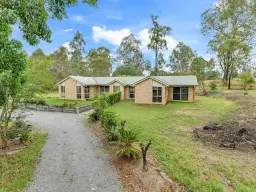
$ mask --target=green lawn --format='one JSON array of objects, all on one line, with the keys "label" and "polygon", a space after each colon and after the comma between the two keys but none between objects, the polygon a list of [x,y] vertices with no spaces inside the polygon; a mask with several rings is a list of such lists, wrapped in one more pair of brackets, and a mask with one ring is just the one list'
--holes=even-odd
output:
[{"label": "green lawn", "polygon": [[42,148],[46,140],[46,134],[39,134],[39,133],[35,135],[34,142],[29,148],[29,149],[23,152],[16,153],[14,156],[8,158],[6,157],[0,157],[0,192],[12,192],[21,191],[27,187],[30,180],[31,181],[32,181],[35,167],[39,159],[40,155],[39,156],[41,149]]},{"label": "green lawn", "polygon": [[56,97],[49,97],[51,98],[47,98],[45,99],[47,104],[49,105],[62,106],[64,106],[62,105],[66,102],[74,103],[76,102],[76,105],[74,106],[86,106],[92,103],[92,101],[78,100],[77,101],[72,100],[68,100],[60,99]]},{"label": "green lawn", "polygon": [[[256,169],[251,179],[248,177],[246,171],[252,168],[254,163],[245,162],[241,164],[241,159],[235,159],[241,157],[241,155],[233,155],[233,151],[224,152],[208,145],[207,147],[192,136],[192,128],[210,120],[220,120],[231,115],[233,109],[237,107],[233,102],[219,98],[197,97],[197,101],[193,103],[172,102],[166,106],[150,105],[140,105],[136,104],[132,101],[121,101],[114,106],[123,119],[127,120],[127,128],[138,133],[140,140],[147,142],[150,138],[153,143],[151,150],[156,158],[159,166],[162,167],[169,176],[193,191],[253,191],[256,187]],[[232,188],[226,184],[226,180],[230,181],[233,186]]]}]

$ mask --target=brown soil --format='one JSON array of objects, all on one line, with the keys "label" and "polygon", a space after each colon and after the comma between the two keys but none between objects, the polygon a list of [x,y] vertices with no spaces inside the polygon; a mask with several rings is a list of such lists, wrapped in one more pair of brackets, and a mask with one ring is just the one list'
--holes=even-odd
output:
[{"label": "brown soil", "polygon": [[118,172],[119,178],[123,186],[123,191],[126,192],[167,192],[171,191],[170,182],[171,180],[168,181],[165,174],[161,176],[164,173],[154,165],[156,165],[154,160],[150,153],[150,148],[148,155],[148,171],[146,172],[142,170],[142,159],[137,160],[117,159],[116,156],[116,152],[118,148],[118,144],[109,144],[106,140],[106,136],[104,133],[103,129],[99,123],[91,123],[85,122],[93,131],[95,135],[100,138],[104,146],[108,150],[109,154],[114,161],[115,166]]},{"label": "brown soil", "polygon": [[195,129],[194,132],[199,139],[206,143],[212,144],[221,147],[247,152],[255,152],[256,148],[256,95],[245,95],[241,93],[224,93],[220,95],[229,100],[233,101],[238,105],[238,109],[235,110],[232,115],[228,120],[224,120],[220,123],[212,122],[208,123],[202,127]]}]

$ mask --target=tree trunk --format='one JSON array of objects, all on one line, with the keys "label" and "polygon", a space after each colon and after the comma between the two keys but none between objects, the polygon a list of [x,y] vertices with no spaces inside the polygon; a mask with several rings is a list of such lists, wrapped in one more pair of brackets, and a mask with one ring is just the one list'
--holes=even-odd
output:
[{"label": "tree trunk", "polygon": [[146,155],[147,157],[147,152],[149,148],[152,143],[150,139],[149,142],[145,148],[144,146],[141,142],[140,144],[142,152],[143,162],[143,169],[144,171],[148,171],[148,167],[147,160]]},{"label": "tree trunk", "polygon": [[155,57],[155,75],[158,76],[158,48],[156,43]]}]

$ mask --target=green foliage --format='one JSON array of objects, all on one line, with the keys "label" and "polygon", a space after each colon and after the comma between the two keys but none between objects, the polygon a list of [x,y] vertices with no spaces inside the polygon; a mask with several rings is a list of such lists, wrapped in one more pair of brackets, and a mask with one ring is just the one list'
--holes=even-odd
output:
[{"label": "green foliage", "polygon": [[37,101],[37,104],[40,105],[45,105],[43,106],[47,105],[46,101],[41,99]]},{"label": "green foliage", "polygon": [[113,108],[105,108],[103,114],[102,119],[103,125],[105,129],[105,130],[109,130],[113,128],[114,127],[116,127],[120,126],[120,117],[117,113]]},{"label": "green foliage", "polygon": [[0,191],[2,192],[13,191],[22,191],[26,189],[33,178],[34,176],[34,171],[39,159],[41,150],[46,141],[47,134],[41,134],[37,133],[34,137],[34,141],[27,150],[20,152],[17,153],[10,157],[5,156],[1,156],[0,159],[0,168],[1,172],[0,187]]},{"label": "green foliage", "polygon": [[65,101],[62,106],[65,107],[73,107],[77,105],[77,101]]},{"label": "green foliage", "polygon": [[149,31],[149,34],[150,42],[148,45],[148,49],[150,49],[154,51],[155,53],[155,67],[156,75],[158,75],[158,61],[159,63],[158,56],[159,52],[162,50],[168,49],[167,46],[166,36],[170,35],[171,29],[170,27],[166,26],[161,26],[158,21],[158,16],[151,15],[151,18],[153,26]]},{"label": "green foliage", "polygon": [[110,105],[112,105],[120,101],[121,99],[121,92],[115,92],[107,94],[108,97],[108,101]]},{"label": "green foliage", "polygon": [[109,103],[108,101],[109,99],[107,95],[105,94],[102,95],[97,97],[97,99],[94,99],[92,105],[93,108],[95,112],[100,119],[102,119],[103,113],[105,108],[106,109],[108,106],[109,108]]},{"label": "green foliage", "polygon": [[114,126],[111,127],[107,129],[105,129],[105,130],[108,135],[107,136],[107,140],[110,142],[114,142],[119,141],[120,137],[120,133],[118,127]]},{"label": "green foliage", "polygon": [[119,149],[117,153],[117,157],[125,157],[129,159],[137,159],[141,157],[141,153],[136,142],[137,140],[137,134],[131,131],[126,130],[122,129],[121,131],[120,129],[120,144]]},{"label": "green foliage", "polygon": [[210,81],[210,85],[209,86],[212,93],[216,93],[217,91],[217,85],[216,81]]},{"label": "green foliage", "polygon": [[182,42],[179,42],[179,43],[173,51],[170,57],[171,67],[174,72],[182,72],[180,73],[189,72],[190,70],[190,65],[195,57],[196,55],[196,54],[190,47],[186,45]]},{"label": "green foliage", "polygon": [[[118,67],[126,66],[126,68],[132,70],[126,74],[125,71],[123,71],[122,75],[129,75],[129,73],[142,73],[143,65],[142,67],[143,59],[143,55],[140,49],[141,44],[140,40],[136,39],[136,37],[132,34],[129,35],[123,38],[118,48],[117,49],[117,59],[119,62],[125,64]],[[118,75],[114,75],[117,76],[121,76],[120,74]],[[120,70],[124,69],[122,68],[118,69]],[[132,75],[130,76],[134,76],[136,75]]]},{"label": "green foliage", "polygon": [[223,77],[224,81],[228,82],[228,88],[231,89],[231,80],[234,76],[234,73],[238,70],[243,68],[249,63],[248,61],[253,47],[252,46],[254,42],[255,31],[254,27],[256,23],[255,3],[250,1],[242,0],[223,0],[218,3],[207,10],[202,14],[201,29],[203,35],[208,35],[212,37],[208,44],[209,47],[212,52],[215,53],[219,61],[220,66],[223,71]]},{"label": "green foliage", "polygon": [[98,114],[96,114],[98,113],[94,111],[90,113],[89,114],[89,120],[95,122],[93,121],[97,121],[101,119],[100,118]]},{"label": "green foliage", "polygon": [[[19,29],[23,32],[23,38],[31,45],[35,45],[39,43],[40,39],[44,40],[51,43],[51,30],[47,24],[48,18],[53,18],[62,19],[67,17],[66,8],[76,6],[78,5],[78,0],[68,0],[70,1],[62,0],[57,1],[53,0],[41,1],[35,1],[25,0],[19,2],[19,4],[15,1],[0,1],[0,13],[1,23],[6,24],[9,26],[13,25],[18,24]],[[83,0],[82,2],[87,4],[91,6],[97,6],[97,0]]]},{"label": "green foliage", "polygon": [[22,101],[25,103],[33,104],[42,105],[47,105],[46,101],[42,99],[37,98],[33,98],[29,99],[27,98]]},{"label": "green foliage", "polygon": [[96,49],[91,49],[86,57],[87,63],[90,73],[91,76],[99,77],[110,76],[112,64],[111,66],[111,61],[110,50],[107,48],[102,46]]},{"label": "green foliage", "polygon": [[143,75],[141,70],[133,65],[131,64],[123,64],[125,65],[121,65],[117,67],[113,73],[113,76],[141,76]]},{"label": "green foliage", "polygon": [[22,143],[23,142],[27,142],[28,141],[30,136],[31,136],[31,133],[27,130],[23,130],[21,136]]},{"label": "green foliage", "polygon": [[[218,188],[223,185],[223,180],[220,180],[214,176],[222,174],[224,173],[218,169],[218,165],[222,165],[227,169],[233,169],[246,174],[245,169],[241,169],[241,163],[237,163],[237,166],[225,163],[225,157],[229,158],[227,152],[215,151],[212,147],[208,148],[203,146],[205,158],[200,158],[200,162],[197,155],[202,153],[202,146],[195,141],[187,131],[187,127],[198,127],[210,119],[213,121],[223,118],[229,119],[229,116],[236,107],[236,105],[232,101],[219,98],[205,97],[198,96],[195,103],[171,102],[173,103],[165,106],[147,105],[138,105],[133,102],[135,101],[121,101],[114,105],[115,108],[122,118],[127,119],[126,128],[127,129],[139,134],[137,136],[139,141],[145,142],[151,139],[154,144],[150,149],[153,155],[156,159],[159,166],[165,171],[167,175],[175,179],[180,183],[194,191],[222,191]],[[231,184],[235,184],[232,179],[238,180],[238,183],[243,184],[245,180],[248,180],[248,176],[241,176],[243,179],[237,177],[237,173],[233,175],[230,179]],[[251,191],[253,191],[255,184],[249,184]],[[250,168],[255,165],[254,161],[250,163]],[[254,182],[255,178],[251,178],[248,182]],[[208,180],[205,180],[205,176],[207,176]],[[223,155],[225,156],[223,160]]]},{"label": "green foliage", "polygon": [[240,82],[244,89],[245,90],[247,91],[248,87],[249,86],[255,83],[255,80],[253,76],[249,73],[241,73],[240,75],[239,73],[239,78]]}]

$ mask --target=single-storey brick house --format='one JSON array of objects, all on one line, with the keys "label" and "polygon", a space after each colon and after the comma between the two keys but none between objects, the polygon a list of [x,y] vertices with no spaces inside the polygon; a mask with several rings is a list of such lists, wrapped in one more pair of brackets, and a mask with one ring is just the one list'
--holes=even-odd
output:
[{"label": "single-storey brick house", "polygon": [[168,102],[175,101],[173,100],[195,102],[195,88],[198,84],[196,76],[142,76],[120,77],[92,77],[74,76],[70,76],[57,83],[59,87],[59,97],[63,99],[74,100],[82,100],[91,98],[98,94],[113,92],[121,92],[121,99],[131,99],[135,100],[135,103],[142,104],[162,104],[164,105]]}]

